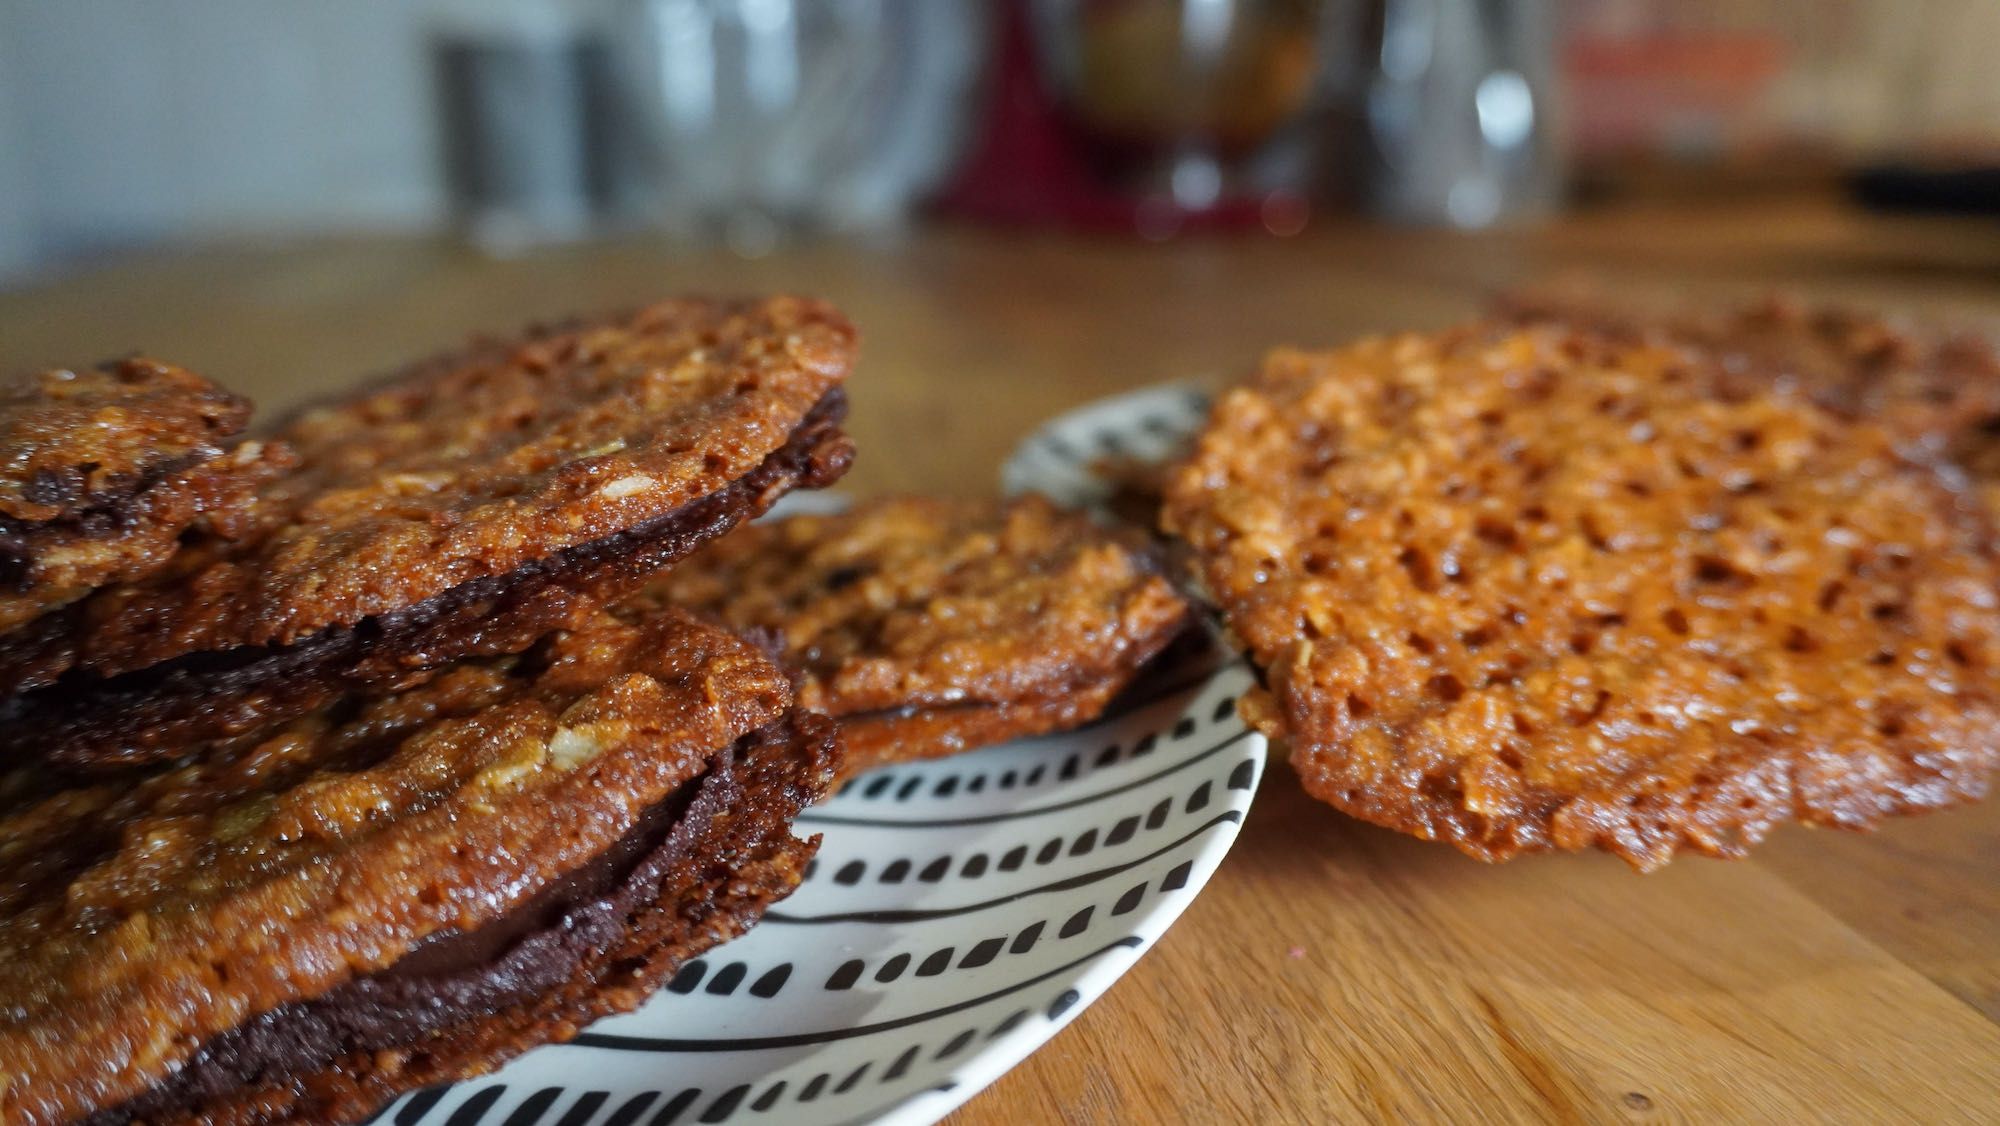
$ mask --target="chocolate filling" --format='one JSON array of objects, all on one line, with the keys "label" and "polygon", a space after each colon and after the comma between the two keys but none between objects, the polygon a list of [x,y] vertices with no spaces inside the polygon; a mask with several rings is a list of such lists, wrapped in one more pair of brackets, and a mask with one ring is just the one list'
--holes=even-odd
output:
[{"label": "chocolate filling", "polygon": [[[40,471],[24,492],[26,499],[39,504],[87,503],[47,520],[29,521],[0,514],[0,585],[24,589],[29,574],[50,540],[59,534],[77,533],[98,538],[114,535],[136,522],[145,506],[148,492],[159,484],[220,456],[221,449],[205,447],[162,461],[144,473],[122,481],[113,481],[104,489],[85,498],[83,480],[88,476],[81,467],[61,476],[46,470]],[[60,488],[49,487],[51,481],[65,481],[72,476],[76,479]]]},{"label": "chocolate filling", "polygon": [[616,942],[628,929],[628,919],[653,907],[667,878],[696,852],[718,814],[743,800],[737,762],[760,745],[792,739],[791,722],[782,720],[715,754],[702,775],[642,812],[627,831],[595,859],[546,886],[526,903],[472,931],[446,931],[430,936],[382,971],[345,983],[314,999],[284,1004],[210,1039],[179,1069],[131,1100],[81,1120],[87,1126],[107,1126],[188,1114],[220,1095],[277,1077],[315,1073],[342,1057],[408,1045],[436,1030],[485,1017],[534,998],[574,976],[588,955]]},{"label": "chocolate filling", "polygon": [[23,490],[24,499],[36,504],[65,508],[48,520],[25,520],[0,514],[0,534],[18,534],[46,527],[103,516],[123,522],[136,507],[137,500],[158,484],[223,454],[221,447],[203,444],[175,457],[158,460],[141,471],[112,478],[94,493],[87,490],[91,466],[76,466],[61,471],[41,469]]},{"label": "chocolate filling", "polygon": [[407,608],[327,629],[290,644],[196,653],[109,679],[72,671],[48,687],[16,697],[0,714],[7,748],[47,747],[49,761],[71,767],[110,766],[157,760],[208,739],[238,735],[295,717],[346,691],[391,683],[455,659],[520,651],[548,632],[566,626],[579,608],[604,604],[634,590],[657,571],[761,512],[791,487],[817,488],[838,479],[851,460],[851,448],[837,427],[846,412],[845,391],[836,388],[821,399],[780,449],[749,473],[707,496],[618,533],[560,551],[503,575],[470,580]]}]

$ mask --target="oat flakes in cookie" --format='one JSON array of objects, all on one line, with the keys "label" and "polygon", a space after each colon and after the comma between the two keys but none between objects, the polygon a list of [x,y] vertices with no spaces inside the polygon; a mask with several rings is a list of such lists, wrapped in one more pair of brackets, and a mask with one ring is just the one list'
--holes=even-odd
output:
[{"label": "oat flakes in cookie", "polygon": [[1269,681],[1245,708],[1259,727],[1284,739],[1309,792],[1349,813],[1493,860],[1533,851],[1600,847],[1650,869],[1684,848],[1735,857],[1785,819],[1850,829],[1984,795],[2000,751],[2000,575],[1977,507],[1936,470],[1907,461],[1886,429],[1832,414],[1801,397],[1728,385],[1682,349],[1633,344],[1548,326],[1382,337],[1330,352],[1275,351],[1252,381],[1220,399],[1192,459],[1171,482],[1164,521],[1198,553],[1203,580]]},{"label": "oat flakes in cookie", "polygon": [[659,569],[766,508],[788,489],[826,484],[846,470],[852,447],[838,426],[857,338],[833,307],[802,298],[751,301],[669,300],[629,314],[530,331],[517,338],[484,342],[414,365],[393,379],[301,415],[276,433],[301,463],[260,492],[240,539],[185,549],[162,572],[105,590],[0,641],[0,688],[25,694],[7,706],[0,757],[44,752],[65,764],[91,766],[148,761],[268,727],[348,692],[376,693],[408,684],[451,659],[520,651],[553,629],[572,627],[604,602],[634,589]]},{"label": "oat flakes in cookie", "polygon": [[1140,538],[1100,527],[1083,514],[1061,511],[1039,496],[1001,503],[906,497],[877,499],[837,515],[802,515],[743,528],[667,573],[644,597],[697,609],[772,645],[798,677],[801,704],[839,719],[851,772],[902,760],[933,757],[1086,723],[1189,623],[1189,607],[1149,561]]},{"label": "oat flakes in cookie", "polygon": [[348,701],[191,760],[93,783],[26,766],[0,777],[0,1113],[9,1124],[358,1122],[404,1091],[479,1073],[536,1044],[568,1038],[595,1017],[633,1008],[690,957],[746,928],[798,883],[815,843],[792,838],[789,822],[828,785],[838,753],[830,720],[792,711],[787,676],[751,644],[667,609],[623,620],[601,615],[520,655],[457,664],[415,689],[366,702]]},{"label": "oat flakes in cookie", "polygon": [[188,370],[157,360],[134,357],[91,368],[50,370],[0,385],[0,633],[11,631],[108,583],[137,578],[163,565],[188,534],[234,535],[259,482],[285,464],[281,449],[253,441],[231,446],[248,421],[251,405]]}]

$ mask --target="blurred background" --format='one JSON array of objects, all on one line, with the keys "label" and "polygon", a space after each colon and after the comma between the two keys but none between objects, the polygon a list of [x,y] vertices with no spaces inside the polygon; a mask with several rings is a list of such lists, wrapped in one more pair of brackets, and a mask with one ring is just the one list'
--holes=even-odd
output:
[{"label": "blurred background", "polygon": [[915,221],[1074,229],[1111,239],[1287,238],[1317,223],[1356,220],[1460,228],[1526,223],[1617,199],[1831,190],[1878,208],[1981,212],[2000,207],[2000,3],[1987,0],[651,0],[0,0],[0,284],[20,284],[155,246],[357,233],[452,231],[497,257],[576,240],[651,238],[751,256],[826,236],[892,238]]}]

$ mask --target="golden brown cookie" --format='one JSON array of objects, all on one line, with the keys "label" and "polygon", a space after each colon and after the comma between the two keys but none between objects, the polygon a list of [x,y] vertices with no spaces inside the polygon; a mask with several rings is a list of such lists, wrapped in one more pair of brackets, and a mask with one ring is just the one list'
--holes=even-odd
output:
[{"label": "golden brown cookie", "polygon": [[797,883],[813,845],[791,839],[790,819],[825,789],[837,755],[829,720],[786,714],[791,695],[784,673],[747,642],[666,608],[636,620],[601,616],[522,655],[459,664],[405,693],[332,707],[206,757],[100,783],[69,781],[31,765],[0,782],[0,1115],[9,1123],[240,1121],[351,1121],[406,1090],[485,1069],[534,1044],[568,1037],[595,1015],[632,1008],[684,959],[741,930]]},{"label": "golden brown cookie", "polygon": [[971,703],[954,706],[868,712],[839,718],[844,749],[842,779],[895,763],[945,757],[1022,738],[1073,730],[1097,719],[1136,675],[1121,673],[1100,682],[1081,684],[1064,696],[1008,703]]},{"label": "golden brown cookie", "polygon": [[164,564],[189,532],[234,534],[258,485],[285,463],[280,448],[253,442],[226,448],[249,420],[249,403],[185,369],[156,360],[132,357],[93,368],[51,370],[0,385],[0,633],[74,601],[99,586],[144,575]]},{"label": "golden brown cookie", "polygon": [[1259,727],[1286,739],[1309,792],[1352,814],[1496,861],[1528,851],[1601,847],[1651,869],[1683,847],[1734,857],[1784,819],[1848,829],[1981,796],[2000,755],[2000,577],[1977,507],[1933,470],[1905,461],[1884,428],[1839,417],[1796,397],[1721,387],[1685,350],[1620,344],[1555,327],[1382,337],[1327,353],[1273,352],[1254,381],[1220,399],[1193,458],[1170,485],[1165,521],[1199,553],[1204,581],[1269,681],[1245,706]]},{"label": "golden brown cookie", "polygon": [[915,497],[880,499],[834,516],[799,516],[741,529],[668,572],[644,597],[708,612],[731,627],[767,638],[798,678],[800,703],[839,719],[853,772],[890,762],[948,754],[1012,738],[1073,727],[1094,717],[1189,622],[1189,608],[1131,539],[1032,495],[1009,502],[957,502]]},{"label": "golden brown cookie", "polygon": [[852,447],[838,428],[856,335],[836,310],[816,301],[779,297],[746,303],[693,299],[662,302],[633,314],[531,332],[515,340],[484,343],[416,365],[391,382],[300,416],[277,433],[301,464],[261,492],[242,538],[183,550],[164,571],[106,590],[0,641],[0,687],[25,694],[0,721],[0,753],[36,751],[78,766],[150,761],[213,739],[260,730],[351,691],[382,692],[457,658],[520,651],[551,630],[569,627],[667,564],[761,511],[791,488],[824,485],[846,470]]},{"label": "golden brown cookie", "polygon": [[1977,332],[1930,328],[1875,312],[1777,294],[1756,301],[1703,308],[1660,301],[1614,300],[1574,283],[1503,296],[1500,310],[1520,322],[1565,324],[1629,342],[1688,347],[1715,368],[1717,377],[1747,390],[1772,387],[1805,395],[1832,411],[1881,423],[1899,438],[1933,452],[1952,452],[2000,417],[2000,351]]}]

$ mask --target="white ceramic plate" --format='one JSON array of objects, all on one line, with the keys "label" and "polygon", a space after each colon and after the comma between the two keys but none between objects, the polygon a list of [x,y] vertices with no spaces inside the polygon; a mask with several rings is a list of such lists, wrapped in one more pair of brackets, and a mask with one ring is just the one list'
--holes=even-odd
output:
[{"label": "white ceramic plate", "polygon": [[[491,1076],[409,1096],[381,1116],[397,1126],[670,1126],[681,1123],[933,1123],[1044,1043],[1128,969],[1183,911],[1219,864],[1248,810],[1264,760],[1265,740],[1238,720],[1233,701],[1252,681],[1242,663],[1212,647],[1181,654],[1137,684],[1105,719],[1075,732],[864,775],[800,819],[799,831],[823,834],[823,844],[801,888],[749,934],[691,963],[642,1010],[596,1023],[573,1042],[532,1051]],[[1036,487],[1031,476],[1009,464],[1009,488]]]},{"label": "white ceramic plate", "polygon": [[1178,456],[1205,421],[1212,393],[1197,383],[1162,383],[1090,403],[1050,420],[1022,442],[1002,468],[1002,486],[1009,496],[1033,490],[1070,507],[1102,508],[1112,493],[1112,487],[1093,467],[1106,457],[1155,462]]}]

